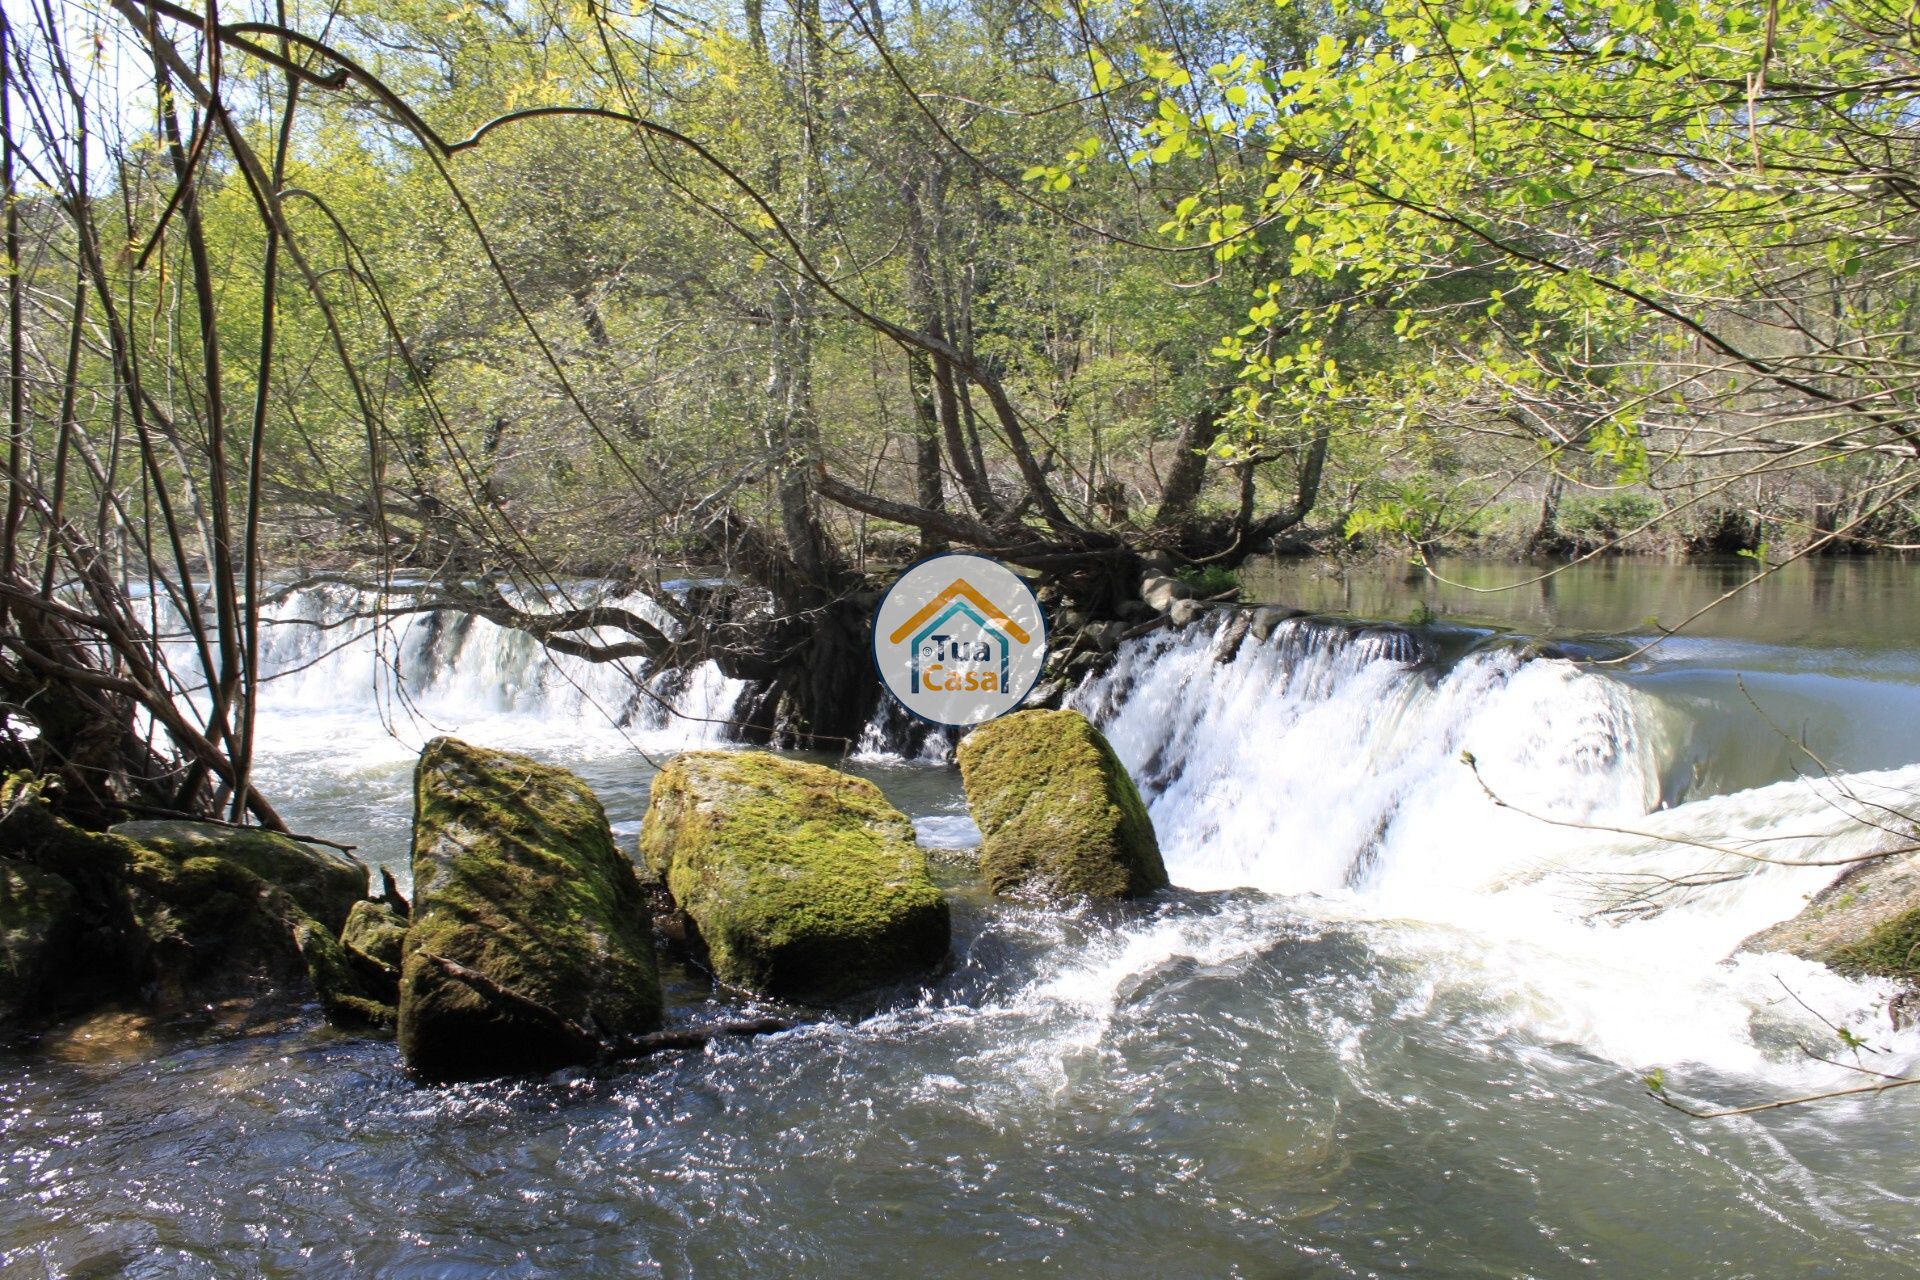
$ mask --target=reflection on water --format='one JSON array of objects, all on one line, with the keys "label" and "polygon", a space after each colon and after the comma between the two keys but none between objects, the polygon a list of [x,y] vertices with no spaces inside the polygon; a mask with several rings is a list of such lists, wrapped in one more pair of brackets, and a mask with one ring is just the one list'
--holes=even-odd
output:
[{"label": "reflection on water", "polygon": [[[1344,612],[1363,617],[1405,619],[1418,605],[1445,619],[1510,627],[1535,635],[1653,635],[1656,623],[1669,629],[1713,605],[1684,629],[1690,636],[1735,638],[1762,644],[1818,649],[1911,651],[1920,629],[1920,592],[1915,592],[1917,565],[1893,558],[1807,559],[1785,565],[1753,584],[1763,566],[1748,559],[1673,562],[1627,557],[1596,558],[1579,564],[1506,562],[1442,556],[1431,573],[1405,563],[1373,560],[1349,564],[1270,558],[1249,564],[1240,575],[1247,597],[1317,612]],[[1752,583],[1721,604],[1717,598]]]},{"label": "reflection on water", "polygon": [[[1176,889],[1138,905],[1058,911],[988,899],[970,886],[963,849],[975,839],[950,766],[855,761],[910,815],[954,898],[955,951],[940,979],[786,1034],[608,1071],[430,1090],[406,1082],[392,1045],[346,1039],[309,1020],[270,1036],[158,1043],[156,1053],[0,1056],[0,1269],[7,1276],[1128,1276],[1910,1276],[1918,1266],[1913,1091],[1705,1126],[1646,1099],[1639,1077],[1655,1065],[1693,1095],[1736,1104],[1858,1080],[1798,1048],[1833,1043],[1828,1017],[1887,1051],[1871,1064],[1896,1071],[1920,1060],[1920,1035],[1889,1029],[1884,988],[1779,957],[1722,958],[1748,929],[1789,913],[1829,873],[1779,868],[1633,918],[1593,914],[1624,886],[1693,867],[1688,838],[1798,835],[1797,849],[1853,849],[1864,837],[1791,777],[1799,757],[1756,723],[1743,691],[1877,798],[1920,790],[1911,569],[1886,563],[1812,567],[1698,634],[1622,669],[1519,659],[1511,646],[1475,642],[1438,665],[1300,624],[1220,665],[1205,632],[1151,638],[1078,695],[1147,788]],[[363,652],[300,673],[263,724],[263,779],[296,826],[359,844],[368,859],[406,870],[410,763],[421,739],[442,729],[565,763],[589,780],[630,848],[656,759],[708,733],[649,713],[611,730],[591,708],[622,701],[615,677],[546,666],[517,640],[477,626],[406,641],[407,685],[425,722],[378,714],[379,667]],[[1271,599],[1404,618],[1412,604],[1542,635],[1619,635],[1691,608],[1726,571],[1614,561],[1476,611],[1375,568],[1338,583],[1293,565],[1260,581]],[[1541,811],[1648,828],[1649,838],[1547,829],[1491,804],[1458,758],[1471,750],[1489,782]],[[697,1020],[738,1003],[677,968],[674,1019]],[[673,695],[712,708],[724,691],[711,679]]]}]

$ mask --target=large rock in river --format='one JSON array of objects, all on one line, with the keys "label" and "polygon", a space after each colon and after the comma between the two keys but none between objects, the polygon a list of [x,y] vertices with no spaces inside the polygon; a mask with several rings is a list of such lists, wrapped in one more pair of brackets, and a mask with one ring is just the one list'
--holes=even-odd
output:
[{"label": "large rock in river", "polygon": [[366,865],[346,854],[264,830],[180,820],[145,820],[117,824],[111,832],[129,838],[180,862],[195,857],[217,857],[241,866],[263,879],[286,890],[307,913],[337,934],[343,928],[353,903],[369,896],[369,871]]},{"label": "large rock in river", "polygon": [[69,881],[32,865],[0,861],[0,1025],[58,1002],[59,991],[83,957],[84,932],[79,894]]},{"label": "large rock in river", "polygon": [[424,1079],[448,1081],[553,1069],[592,1060],[621,1039],[656,1029],[663,1005],[647,909],[632,863],[616,849],[602,807],[584,783],[564,769],[442,737],[427,744],[416,767],[412,863],[415,896],[400,980],[399,1041],[407,1066]]},{"label": "large rock in river", "polygon": [[1741,951],[1780,951],[1829,966],[1840,973],[1920,979],[1920,855],[1906,854],[1858,864],[1816,895],[1798,915],[1749,937],[1740,946]]},{"label": "large rock in river", "polygon": [[1137,789],[1102,734],[1077,711],[1029,710],[1007,716],[976,728],[961,744],[957,754],[969,806],[983,837],[980,865],[984,880],[993,892],[1026,891],[1056,897],[1122,898],[1146,894],[1169,884],[1153,827]]},{"label": "large rock in river", "polygon": [[673,758],[655,777],[639,848],[649,870],[664,881],[675,904],[692,922],[717,979],[753,991],[801,1000],[831,1000],[858,990],[923,974],[945,959],[950,939],[949,904],[929,876],[911,824],[872,783],[826,767],[758,752],[689,752]]},{"label": "large rock in river", "polygon": [[0,849],[5,850],[0,898],[0,948],[11,971],[0,1019],[38,1024],[110,1003],[127,1003],[161,1017],[202,1014],[217,1004],[231,1013],[313,996],[333,1020],[355,1024],[390,1022],[391,1014],[357,980],[336,937],[287,891],[237,862],[199,852],[179,857],[116,834],[81,830],[55,816],[35,779],[15,774],[0,781]]}]

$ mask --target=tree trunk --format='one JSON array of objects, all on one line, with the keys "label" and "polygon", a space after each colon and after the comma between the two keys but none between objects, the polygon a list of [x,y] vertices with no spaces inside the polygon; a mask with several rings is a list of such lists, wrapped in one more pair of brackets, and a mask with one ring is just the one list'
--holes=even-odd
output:
[{"label": "tree trunk", "polygon": [[1162,489],[1162,499],[1154,518],[1155,528],[1184,531],[1191,520],[1206,479],[1209,459],[1208,452],[1218,437],[1220,425],[1220,405],[1212,404],[1193,415],[1184,426],[1176,446],[1176,454],[1166,473]]},{"label": "tree trunk", "polygon": [[1564,548],[1565,540],[1558,527],[1558,511],[1564,488],[1564,479],[1557,471],[1551,474],[1541,505],[1539,521],[1529,540],[1526,550],[1529,555],[1552,554]]},{"label": "tree trunk", "polygon": [[[915,451],[915,484],[917,505],[928,511],[942,514],[946,508],[942,473],[938,415],[929,362],[924,353],[911,352],[908,359],[909,383],[916,414]],[[950,544],[935,528],[923,527],[920,534],[919,553],[923,557],[946,550]]]}]

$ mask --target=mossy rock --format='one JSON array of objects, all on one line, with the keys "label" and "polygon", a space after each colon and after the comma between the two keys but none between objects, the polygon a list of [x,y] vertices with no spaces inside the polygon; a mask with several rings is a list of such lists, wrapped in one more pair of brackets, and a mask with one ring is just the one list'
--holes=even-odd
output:
[{"label": "mossy rock", "polygon": [[1910,982],[1920,979],[1920,907],[1887,919],[1873,928],[1861,939],[1840,949],[1834,967],[1841,971],[1906,979]]},{"label": "mossy rock", "polygon": [[760,752],[691,752],[672,758],[655,778],[639,842],[641,857],[691,922],[717,980],[751,991],[800,1001],[825,1001],[925,974],[945,960],[950,942],[949,904],[930,877],[910,821],[889,803],[873,783],[826,767]]},{"label": "mossy rock", "polygon": [[1866,862],[1852,868],[1816,896],[1799,914],[1750,937],[1741,944],[1741,951],[1781,951],[1822,964],[1851,976],[1884,976],[1920,982],[1920,856],[1908,854]]},{"label": "mossy rock", "polygon": [[79,938],[72,963],[48,981],[16,1015],[43,1021],[119,1001],[163,1017],[193,1014],[215,1004],[272,1006],[317,997],[329,1019],[355,1025],[392,1020],[356,979],[333,932],[310,916],[292,894],[237,863],[213,856],[172,857],[119,834],[81,831],[52,814],[33,779],[15,774],[0,785],[0,845],[9,849],[18,866],[61,879],[73,890]]},{"label": "mossy rock", "polygon": [[328,1020],[340,1025],[391,1033],[398,1022],[391,989],[369,982],[335,935],[319,922],[308,916],[291,924],[296,946]]},{"label": "mossy rock", "polygon": [[408,1067],[425,1079],[447,1081],[551,1070],[592,1060],[614,1040],[654,1030],[661,1022],[663,1002],[645,901],[631,862],[616,849],[602,807],[585,784],[566,770],[441,737],[427,744],[416,769],[412,864],[415,898],[401,966],[398,1039]]},{"label": "mossy rock", "polygon": [[408,923],[391,905],[383,901],[363,900],[353,904],[339,938],[345,947],[375,963],[391,969],[397,974],[401,966]]},{"label": "mossy rock", "polygon": [[1139,792],[1102,734],[1078,711],[1021,711],[978,727],[961,743],[957,757],[969,806],[982,835],[980,870],[987,886],[993,893],[1025,892],[1056,898],[1126,898],[1150,893],[1169,884],[1154,830]]},{"label": "mossy rock", "polygon": [[399,984],[408,921],[385,901],[363,900],[354,904],[339,939],[348,961],[363,986],[397,1011]]},{"label": "mossy rock", "polygon": [[31,865],[0,861],[0,1024],[50,1003],[74,965],[84,961],[80,895],[71,883],[59,876]]},{"label": "mossy rock", "polygon": [[179,820],[145,820],[117,824],[111,831],[180,861],[197,856],[212,856],[242,866],[261,878],[288,891],[307,913],[338,934],[353,904],[369,896],[369,870],[364,864],[346,854],[265,830]]}]

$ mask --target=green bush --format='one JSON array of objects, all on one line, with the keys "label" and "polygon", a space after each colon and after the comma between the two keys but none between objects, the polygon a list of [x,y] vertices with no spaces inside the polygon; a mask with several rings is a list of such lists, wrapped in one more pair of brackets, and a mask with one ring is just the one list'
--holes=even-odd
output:
[{"label": "green bush", "polygon": [[1202,597],[1216,596],[1239,588],[1237,575],[1232,571],[1217,565],[1189,565],[1176,568],[1175,576],[1193,588]]},{"label": "green bush", "polygon": [[1579,495],[1568,498],[1561,505],[1558,524],[1563,535],[1588,545],[1610,542],[1640,527],[1659,515],[1663,508],[1658,501],[1644,494],[1622,492],[1595,496]]}]

